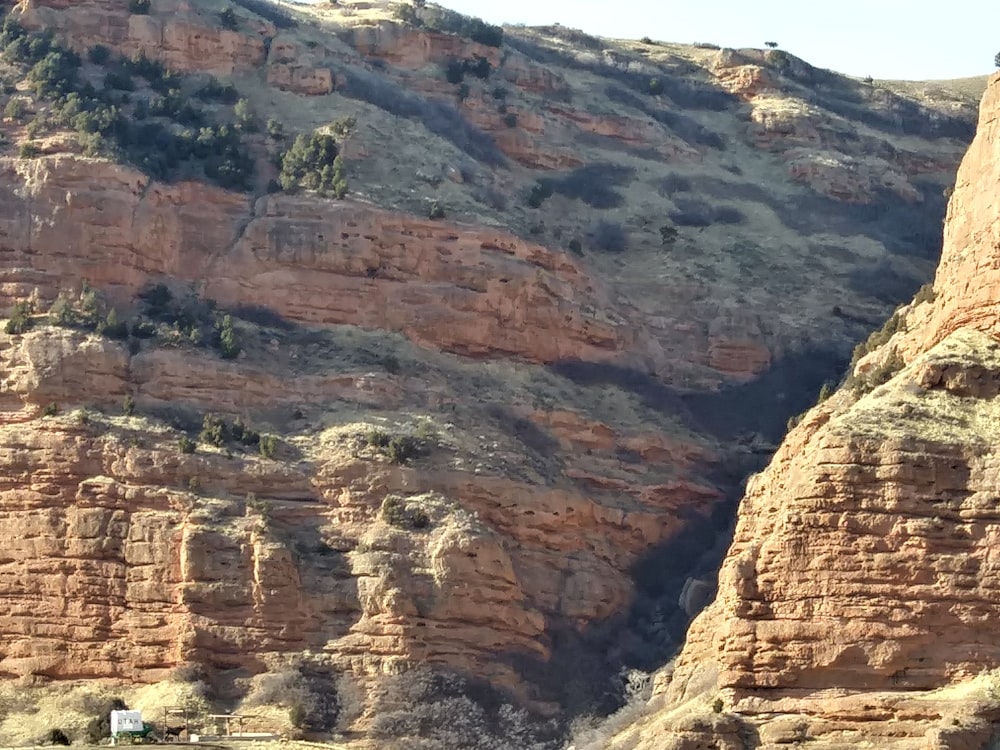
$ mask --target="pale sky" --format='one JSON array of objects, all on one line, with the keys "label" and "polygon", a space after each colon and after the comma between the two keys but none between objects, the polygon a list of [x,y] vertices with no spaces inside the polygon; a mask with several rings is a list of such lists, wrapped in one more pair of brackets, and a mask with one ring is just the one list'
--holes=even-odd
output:
[{"label": "pale sky", "polygon": [[646,36],[674,43],[708,42],[730,47],[762,47],[765,41],[777,41],[782,48],[812,64],[852,75],[889,79],[945,79],[979,75],[995,71],[993,58],[1000,49],[1000,0],[826,0],[820,3],[797,0],[442,0],[441,5],[495,23],[551,24],[556,22],[600,36],[634,38]]}]

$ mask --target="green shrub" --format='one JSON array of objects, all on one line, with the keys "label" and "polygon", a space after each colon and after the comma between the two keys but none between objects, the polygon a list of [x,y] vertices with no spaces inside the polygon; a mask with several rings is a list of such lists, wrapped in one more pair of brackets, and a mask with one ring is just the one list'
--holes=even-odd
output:
[{"label": "green shrub", "polygon": [[393,437],[389,442],[386,451],[386,453],[391,462],[399,465],[406,464],[410,459],[418,456],[420,451],[420,441],[412,436],[404,435]]},{"label": "green shrub", "polygon": [[445,66],[445,77],[448,82],[452,84],[458,84],[462,82],[466,71],[464,61],[454,59],[450,59]]},{"label": "green shrub", "polygon": [[220,22],[225,29],[232,30],[236,30],[238,27],[238,20],[235,13],[232,8],[227,8],[220,13]]},{"label": "green shrub", "polygon": [[132,416],[135,412],[135,402],[134,398],[130,395],[126,395],[123,401],[123,414],[126,416]]},{"label": "green shrub", "polygon": [[378,428],[371,428],[364,434],[363,439],[368,446],[376,448],[386,448],[389,444],[391,438],[388,433]]},{"label": "green shrub", "polygon": [[664,90],[664,85],[662,81],[656,78],[652,78],[649,83],[649,93],[654,96],[662,94]]},{"label": "green shrub", "polygon": [[128,338],[128,327],[125,322],[119,320],[116,312],[113,308],[109,309],[103,320],[99,321],[95,327],[95,332],[108,338],[116,340],[123,340]]},{"label": "green shrub", "polygon": [[59,408],[58,404],[54,402],[51,402],[45,406],[42,413],[46,417],[53,417],[59,415]]},{"label": "green shrub", "polygon": [[569,240],[568,246],[568,250],[574,254],[578,255],[582,255],[582,244],[580,240],[576,238]]},{"label": "green shrub", "polygon": [[430,519],[424,511],[413,507],[402,498],[391,494],[384,499],[380,511],[380,515],[387,524],[401,528],[424,529],[430,525]]},{"label": "green shrub", "polygon": [[546,181],[538,181],[533,185],[528,194],[526,201],[527,205],[532,208],[539,208],[553,193],[552,185]]},{"label": "green shrub", "polygon": [[130,13],[138,15],[148,15],[151,8],[151,0],[129,0],[128,5],[128,9]]},{"label": "green shrub", "polygon": [[46,737],[46,744],[64,746],[69,746],[71,743],[70,739],[64,731],[58,728],[54,728],[49,731]]},{"label": "green shrub", "polygon": [[506,127],[513,128],[517,126],[518,122],[518,116],[514,113],[508,113],[503,116],[503,121]]},{"label": "green shrub", "polygon": [[139,293],[138,298],[144,302],[146,314],[155,319],[159,319],[169,312],[173,299],[173,295],[169,288],[163,283],[157,283]]},{"label": "green shrub", "polygon": [[19,335],[24,333],[32,328],[33,322],[33,318],[31,317],[32,307],[30,303],[26,302],[18,302],[14,306],[10,317],[5,325],[5,332],[10,335]]},{"label": "green shrub", "polygon": [[439,220],[445,218],[446,215],[445,210],[438,200],[433,200],[428,210],[428,218],[432,220]]},{"label": "green shrub", "polygon": [[[240,140],[240,129],[228,125],[209,126],[211,149],[199,149],[202,133],[177,129],[176,125],[205,129],[206,114],[182,93],[182,79],[141,52],[130,60],[120,59],[104,76],[107,88],[99,92],[92,83],[80,80],[78,72],[81,63],[79,55],[54,43],[50,34],[40,33],[26,34],[16,25],[6,24],[1,35],[11,40],[3,51],[6,58],[30,69],[21,73],[36,96],[54,104],[28,125],[28,137],[32,138],[46,130],[52,122],[74,129],[85,152],[91,155],[110,152],[113,156],[127,161],[159,180],[203,178],[224,188],[244,191],[250,189],[255,165],[254,159]],[[147,103],[144,99],[137,102],[134,115],[128,118],[119,106],[128,100],[127,94],[109,93],[134,90],[132,76],[142,76],[160,96]],[[216,85],[212,94],[236,102],[235,89]],[[101,60],[108,53],[95,49],[90,50],[90,57]],[[148,122],[149,116],[166,118],[172,123]],[[35,155],[30,148],[24,150],[25,158]]]},{"label": "green shrub", "polygon": [[340,158],[336,140],[328,134],[314,133],[310,135],[300,134],[281,159],[282,168],[278,179],[284,190],[291,190],[300,187],[343,199],[348,190],[343,159]]},{"label": "green shrub", "polygon": [[674,244],[678,237],[678,230],[674,227],[668,224],[669,225],[663,225],[658,229],[661,236],[661,244],[665,246],[669,246]]},{"label": "green shrub", "polygon": [[278,447],[278,440],[274,435],[260,435],[259,442],[259,451],[262,456],[269,459],[274,457]]},{"label": "green shrub", "polygon": [[6,118],[19,121],[24,117],[27,111],[27,103],[25,99],[21,97],[13,97],[8,102],[4,110],[4,114]]},{"label": "green shrub", "polygon": [[90,62],[96,65],[103,65],[111,58],[111,52],[109,48],[103,45],[98,44],[91,47],[88,51],[88,58]]},{"label": "green shrub", "polygon": [[199,441],[218,447],[223,447],[231,437],[230,429],[226,422],[222,417],[212,414],[206,414],[203,419],[202,428],[199,434]]},{"label": "green shrub", "polygon": [[353,116],[344,116],[330,123],[329,128],[338,138],[346,138],[355,129],[357,122]]},{"label": "green shrub", "polygon": [[398,20],[418,28],[424,24],[413,7],[404,3],[393,6],[393,17]]},{"label": "green shrub", "polygon": [[181,435],[178,441],[178,447],[181,453],[186,454],[193,454],[196,449],[196,443],[186,435]]},{"label": "green shrub", "polygon": [[219,350],[223,359],[235,359],[241,353],[242,349],[237,339],[231,315],[225,315],[222,321],[219,338]]},{"label": "green shrub", "polygon": [[236,118],[236,124],[238,128],[246,132],[255,132],[259,129],[256,117],[248,99],[242,98],[236,102],[234,109],[234,114]]},{"label": "green shrub", "polygon": [[135,85],[130,74],[125,69],[111,69],[106,72],[103,81],[104,88],[109,90],[130,91],[135,91]]},{"label": "green shrub", "polygon": [[933,302],[936,298],[936,293],[933,287],[933,282],[929,282],[924,284],[919,288],[914,297],[914,304],[921,304],[925,302]]},{"label": "green shrub", "polygon": [[592,243],[596,248],[606,252],[618,253],[628,249],[628,235],[626,231],[620,224],[602,219],[595,224],[591,232]]},{"label": "green shrub", "polygon": [[818,395],[818,403],[822,403],[828,399],[834,393],[835,389],[833,385],[829,382],[824,382],[822,385]]},{"label": "green shrub", "polygon": [[227,104],[236,104],[239,100],[239,94],[237,89],[231,84],[221,84],[216,78],[210,78],[208,82],[203,85],[195,91],[194,96],[204,101],[216,101]]},{"label": "green shrub", "polygon": [[274,140],[280,140],[284,138],[284,129],[282,123],[276,119],[272,118],[267,120],[266,127],[266,131],[269,137]]}]

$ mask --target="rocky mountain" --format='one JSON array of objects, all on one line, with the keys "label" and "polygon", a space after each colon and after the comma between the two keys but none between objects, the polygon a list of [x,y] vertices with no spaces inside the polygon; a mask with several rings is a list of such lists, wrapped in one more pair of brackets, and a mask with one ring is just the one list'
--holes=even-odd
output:
[{"label": "rocky mountain", "polygon": [[998,647],[992,625],[998,608],[994,551],[998,525],[994,465],[998,360],[995,270],[1000,243],[996,189],[1000,167],[1000,77],[994,75],[983,100],[977,135],[961,166],[948,212],[943,253],[931,293],[899,310],[856,363],[844,387],[810,412],[786,438],[767,470],[752,479],[740,509],[736,534],[719,576],[719,597],[694,623],[673,674],[662,673],[657,708],[648,707],[638,724],[604,746],[618,748],[748,748],[809,741],[810,747],[838,748],[861,742],[884,748],[985,748],[997,745]]},{"label": "rocky mountain", "polygon": [[[221,710],[255,707],[262,727],[352,731],[385,743],[449,725],[445,746],[474,747],[487,723],[516,747],[558,747],[568,717],[620,706],[623,670],[659,668],[679,644],[690,617],[709,600],[744,475],[764,464],[790,418],[813,402],[822,382],[838,380],[852,347],[931,276],[939,250],[945,191],[972,136],[980,83],[914,84],[849,80],[781,52],[597,39],[564,27],[499,29],[433,6],[346,1],[303,7],[252,0],[25,0],[11,7],[1,33],[5,152],[0,158],[0,305],[7,311],[0,396],[0,674],[24,684],[166,684]],[[719,671],[725,690],[792,666],[771,667],[767,650]],[[809,415],[788,439],[807,445],[819,416],[847,400],[846,390]],[[731,551],[716,609],[734,601]],[[400,708],[418,704],[438,718],[416,727]],[[786,443],[771,468],[811,459]],[[760,542],[742,519],[733,550]],[[79,733],[87,701],[59,721]],[[910,338],[898,355],[916,361],[925,341]],[[775,533],[777,517],[760,512],[752,523]],[[773,573],[793,603],[798,595],[786,574]],[[677,670],[703,663],[689,645]],[[961,313],[942,309],[941,325],[961,325]],[[22,736],[10,715],[0,735]],[[456,713],[483,721],[454,727]],[[858,368],[882,368],[871,354]]]}]

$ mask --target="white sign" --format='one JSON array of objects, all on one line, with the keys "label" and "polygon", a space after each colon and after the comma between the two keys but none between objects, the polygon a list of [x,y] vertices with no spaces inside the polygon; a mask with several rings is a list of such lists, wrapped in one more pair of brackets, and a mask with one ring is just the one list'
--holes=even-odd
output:
[{"label": "white sign", "polygon": [[110,727],[112,736],[124,732],[141,732],[143,729],[143,724],[141,711],[135,710],[117,710],[110,713]]}]

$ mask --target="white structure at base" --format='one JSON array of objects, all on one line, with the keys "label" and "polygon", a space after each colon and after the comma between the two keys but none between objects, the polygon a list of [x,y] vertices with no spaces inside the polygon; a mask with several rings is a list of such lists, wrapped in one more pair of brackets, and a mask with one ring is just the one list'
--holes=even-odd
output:
[{"label": "white structure at base", "polygon": [[143,724],[141,711],[135,710],[115,710],[110,713],[110,729],[112,736],[125,732],[143,732]]}]

